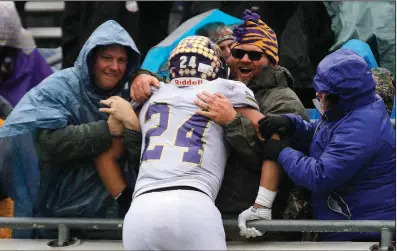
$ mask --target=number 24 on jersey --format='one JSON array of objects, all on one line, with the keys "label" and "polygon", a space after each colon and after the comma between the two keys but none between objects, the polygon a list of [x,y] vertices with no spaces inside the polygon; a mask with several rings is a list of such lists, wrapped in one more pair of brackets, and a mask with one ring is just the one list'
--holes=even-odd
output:
[{"label": "number 24 on jersey", "polygon": [[155,160],[160,160],[164,149],[164,145],[158,145],[150,146],[150,142],[153,137],[161,137],[166,130],[175,130],[176,135],[175,138],[174,146],[179,147],[187,148],[183,154],[182,161],[194,164],[201,164],[203,145],[204,143],[203,138],[207,129],[209,124],[209,120],[201,115],[195,114],[185,121],[182,125],[177,128],[169,128],[171,106],[159,102],[158,104],[150,104],[145,117],[145,124],[152,119],[153,115],[159,114],[159,122],[156,127],[149,129],[144,137],[145,143],[145,147],[142,156],[142,161]]}]

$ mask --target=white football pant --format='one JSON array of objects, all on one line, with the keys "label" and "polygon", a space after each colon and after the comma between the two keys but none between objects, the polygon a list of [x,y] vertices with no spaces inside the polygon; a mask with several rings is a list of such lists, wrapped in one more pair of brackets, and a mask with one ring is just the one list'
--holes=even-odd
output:
[{"label": "white football pant", "polygon": [[214,204],[210,197],[201,192],[188,190],[168,190],[170,191],[152,192],[141,195],[133,199],[131,206],[125,217],[123,227],[123,245],[125,250],[227,250],[224,230],[221,215],[219,211]]}]

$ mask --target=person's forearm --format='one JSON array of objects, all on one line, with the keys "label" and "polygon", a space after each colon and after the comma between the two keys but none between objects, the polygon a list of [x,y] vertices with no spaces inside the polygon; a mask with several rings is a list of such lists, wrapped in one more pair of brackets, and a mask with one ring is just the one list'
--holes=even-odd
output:
[{"label": "person's forearm", "polygon": [[96,158],[95,164],[97,170],[102,181],[109,192],[114,198],[121,193],[125,189],[127,185],[122,173],[121,169],[116,159],[106,155],[103,155]]},{"label": "person's forearm", "polygon": [[49,161],[60,162],[90,157],[101,153],[108,149],[112,142],[113,137],[111,135],[106,121],[99,121],[75,126],[71,125],[61,129],[51,130],[41,130],[38,135],[37,140],[38,153],[41,159],[45,161]]},{"label": "person's forearm", "polygon": [[[265,206],[266,207],[271,208],[277,192],[279,185],[281,181],[283,172],[281,166],[276,162],[269,160],[264,160],[262,166],[260,182],[260,186],[257,198],[255,202],[254,207],[261,207]],[[274,139],[280,140],[280,136],[277,134],[273,134],[271,138]]]},{"label": "person's forearm", "polygon": [[133,81],[137,76],[141,74],[145,74],[150,75],[156,78],[157,78],[158,81],[161,81],[165,82],[164,78],[159,75],[157,75],[157,74],[147,70],[143,69],[139,69],[133,73],[130,78],[129,85],[131,85]]},{"label": "person's forearm", "polygon": [[261,173],[260,186],[262,186],[269,190],[276,192],[280,183],[282,176],[282,170],[281,166],[277,163],[273,161],[268,160],[264,160],[266,161],[263,161],[262,169]]},{"label": "person's forearm", "polygon": [[131,203],[132,199],[133,188],[129,187],[125,179],[121,168],[118,162],[118,158],[124,154],[123,140],[120,138],[115,138],[111,147],[105,152],[98,156],[95,160],[96,168],[103,183],[109,192],[125,212],[127,211]]},{"label": "person's forearm", "polygon": [[[265,206],[266,207],[271,208],[280,183],[282,178],[282,169],[280,165],[273,161],[268,160],[264,160],[263,163],[261,173],[260,183],[260,187],[262,187],[269,191],[270,196],[265,195],[263,199],[264,203],[259,202],[258,198],[261,197],[260,192],[262,191],[259,191],[258,196],[254,204],[254,207],[261,207]],[[274,196],[271,195],[274,194]]]},{"label": "person's forearm", "polygon": [[263,158],[257,153],[256,149],[259,147],[256,145],[260,143],[258,138],[257,133],[251,121],[240,114],[239,113],[235,119],[232,122],[225,126],[223,126],[224,132],[224,137],[226,141],[232,148],[239,158],[247,162],[247,167],[256,169],[254,170],[259,170],[260,164]]}]

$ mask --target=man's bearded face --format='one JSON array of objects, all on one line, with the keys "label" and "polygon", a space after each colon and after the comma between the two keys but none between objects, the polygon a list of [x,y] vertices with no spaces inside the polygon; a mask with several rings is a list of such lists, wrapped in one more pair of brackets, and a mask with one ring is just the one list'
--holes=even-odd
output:
[{"label": "man's bearded face", "polygon": [[[266,54],[258,47],[254,45],[242,44],[237,46],[232,49],[232,55],[230,61],[231,73],[235,80],[240,81],[247,85],[253,78],[258,76],[262,67],[271,64]],[[233,50],[237,51],[233,57]],[[252,56],[249,56],[251,51]],[[245,51],[245,55],[241,56],[243,55]]]}]

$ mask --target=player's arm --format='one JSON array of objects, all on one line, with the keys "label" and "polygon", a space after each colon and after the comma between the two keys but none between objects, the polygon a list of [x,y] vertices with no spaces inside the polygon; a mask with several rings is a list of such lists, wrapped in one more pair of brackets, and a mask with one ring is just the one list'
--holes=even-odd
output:
[{"label": "player's arm", "polygon": [[[276,162],[268,160],[264,160],[262,164],[261,172],[260,187],[267,189],[264,190],[266,194],[270,194],[269,196],[265,196],[261,195],[261,191],[263,193],[263,189],[259,188],[258,196],[256,201],[254,207],[264,207],[271,208],[278,187],[282,177],[282,170],[280,165]],[[250,108],[236,108],[236,110],[251,121],[256,131],[257,131],[258,137],[260,137],[258,121],[265,116],[257,110]],[[272,138],[275,139],[280,139],[278,135],[273,135]],[[274,193],[274,197],[270,196]],[[270,192],[265,191],[269,190]]]},{"label": "player's arm", "polygon": [[[231,147],[233,151],[241,161],[245,162],[245,166],[257,170],[263,160],[259,151],[255,151],[258,149],[257,144],[259,142],[257,133],[251,121],[241,114],[242,113],[237,112],[228,98],[221,94],[211,94],[207,92],[198,93],[198,98],[194,103],[201,108],[197,113],[210,119],[224,128],[224,139]],[[241,108],[238,110],[247,113],[254,113],[249,109]],[[259,112],[253,114],[260,118],[263,116]],[[258,124],[257,121],[254,123]]]}]

